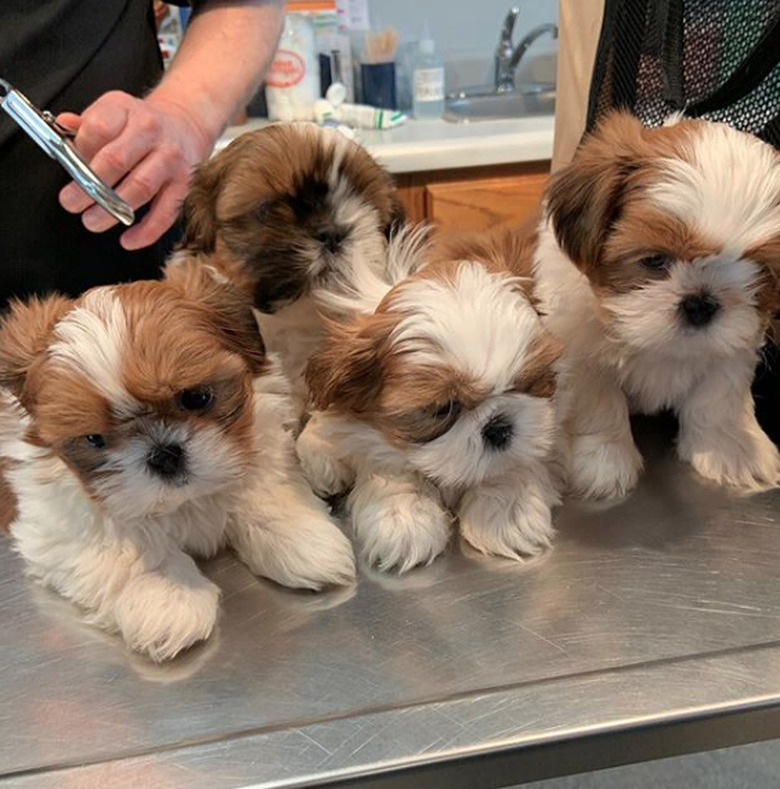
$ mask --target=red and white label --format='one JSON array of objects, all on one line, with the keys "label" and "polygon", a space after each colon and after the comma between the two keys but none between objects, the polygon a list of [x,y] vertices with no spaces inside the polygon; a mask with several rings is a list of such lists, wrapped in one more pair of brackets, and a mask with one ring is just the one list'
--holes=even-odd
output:
[{"label": "red and white label", "polygon": [[297,53],[290,50],[278,49],[269,69],[266,80],[268,86],[278,88],[287,88],[292,87],[300,83],[306,74],[306,67],[304,59]]}]

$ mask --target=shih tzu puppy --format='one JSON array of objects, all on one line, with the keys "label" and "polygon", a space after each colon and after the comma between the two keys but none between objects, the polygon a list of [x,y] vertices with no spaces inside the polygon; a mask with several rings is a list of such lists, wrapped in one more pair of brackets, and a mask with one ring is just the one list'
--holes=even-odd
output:
[{"label": "shih tzu puppy", "polygon": [[252,571],[287,586],[314,589],[352,582],[355,570],[351,546],[302,477],[287,424],[292,418],[288,385],[272,356],[265,354],[248,299],[207,267],[183,265],[169,271],[167,280],[94,288],[75,301],[58,296],[14,304],[0,325],[0,457],[17,504],[10,531],[31,575],[85,609],[89,622],[119,632],[130,647],[160,661],[209,636],[217,620],[219,590],[200,573],[190,555],[209,556],[228,543]]},{"label": "shih tzu puppy", "polygon": [[422,265],[404,248],[404,238],[390,246],[390,259],[401,251],[413,264],[405,268],[414,272],[387,288],[371,313],[355,310],[349,319],[329,321],[328,344],[311,359],[306,373],[315,410],[297,442],[298,454],[314,488],[324,496],[353,487],[346,504],[366,561],[382,569],[403,571],[432,561],[446,548],[455,515],[464,539],[481,552],[512,558],[540,553],[552,541],[551,508],[559,502],[555,474],[557,430],[562,406],[557,390],[561,346],[544,327],[532,302],[531,245],[519,236],[508,233],[444,244]]},{"label": "shih tzu puppy", "polygon": [[198,169],[183,207],[184,241],[176,258],[193,257],[215,266],[252,295],[261,331],[270,352],[278,352],[299,401],[305,399],[304,371],[309,355],[323,343],[323,332],[317,306],[321,293],[362,292],[362,279],[383,268],[388,237],[404,216],[391,176],[359,145],[335,130],[307,124],[278,124],[243,135]]},{"label": "shih tzu puppy", "polygon": [[778,307],[778,265],[780,261],[780,158],[773,148],[754,137],[718,123],[674,117],[664,127],[649,129],[628,114],[618,113],[607,116],[581,146],[572,163],[553,178],[548,190],[535,263],[539,297],[549,328],[563,341],[572,376],[573,398],[570,485],[580,496],[611,497],[624,494],[635,485],[643,463],[632,438],[628,412],[650,413],[669,408],[679,416],[678,454],[707,479],[748,491],[774,487],[780,480],[780,456],[755,419],[751,383],[769,322]]}]

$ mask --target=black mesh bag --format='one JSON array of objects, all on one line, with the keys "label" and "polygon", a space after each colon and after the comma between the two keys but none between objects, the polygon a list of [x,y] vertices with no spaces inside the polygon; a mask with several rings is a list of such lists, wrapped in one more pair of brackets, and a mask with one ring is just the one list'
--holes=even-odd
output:
[{"label": "black mesh bag", "polygon": [[[685,115],[723,122],[756,135],[780,150],[780,0],[606,0],[603,21],[591,83],[586,130],[591,130],[601,115],[613,108],[628,109],[650,127],[660,125],[672,112],[683,111]],[[768,343],[753,386],[759,420],[776,443],[780,443],[780,354],[775,343]]]}]

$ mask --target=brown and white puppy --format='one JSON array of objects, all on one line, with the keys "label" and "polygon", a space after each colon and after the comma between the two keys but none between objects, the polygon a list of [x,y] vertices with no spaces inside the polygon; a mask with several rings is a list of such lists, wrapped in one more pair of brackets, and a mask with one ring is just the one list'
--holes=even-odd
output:
[{"label": "brown and white puppy", "polygon": [[[307,374],[315,410],[296,444],[303,466],[316,490],[328,496],[354,485],[348,501],[353,527],[368,563],[400,571],[433,561],[446,547],[455,515],[465,540],[482,552],[513,558],[538,553],[551,543],[551,509],[559,501],[553,474],[561,403],[557,391],[561,345],[545,329],[532,303],[530,243],[516,235],[506,233],[443,245],[428,264],[407,266],[412,273],[387,288],[372,312],[330,323],[327,347],[312,357]],[[399,249],[391,244],[391,258]]]},{"label": "brown and white puppy", "polygon": [[664,127],[649,129],[628,114],[616,113],[606,117],[580,147],[572,163],[556,175],[548,189],[535,266],[539,297],[550,329],[564,342],[574,387],[570,484],[576,493],[596,498],[622,495],[634,486],[643,463],[630,434],[629,410],[648,413],[670,408],[679,416],[678,454],[709,480],[749,491],[772,487],[780,483],[780,456],[755,419],[751,383],[767,327],[778,306],[778,266],[780,262],[780,157],[773,148],[754,137],[718,123],[673,117]]},{"label": "brown and white puppy", "polygon": [[219,590],[199,572],[190,555],[210,556],[227,542],[253,571],[289,586],[316,589],[354,579],[354,562],[350,546],[302,477],[287,424],[292,419],[288,384],[264,349],[247,297],[202,266],[182,266],[169,273],[169,280],[94,288],[74,301],[57,296],[13,305],[0,327],[0,457],[18,507],[9,528],[31,574],[86,610],[89,622],[110,630],[118,630],[130,647],[161,661],[211,634],[217,618]]},{"label": "brown and white puppy", "polygon": [[307,358],[321,344],[323,335],[317,309],[322,294],[362,292],[361,279],[382,268],[388,237],[404,216],[392,179],[362,147],[335,130],[319,128],[310,124],[278,124],[243,135],[198,169],[183,208],[185,234],[181,256],[195,256],[214,265],[251,293],[268,350],[281,354],[285,371],[302,399],[305,393],[303,374]]}]

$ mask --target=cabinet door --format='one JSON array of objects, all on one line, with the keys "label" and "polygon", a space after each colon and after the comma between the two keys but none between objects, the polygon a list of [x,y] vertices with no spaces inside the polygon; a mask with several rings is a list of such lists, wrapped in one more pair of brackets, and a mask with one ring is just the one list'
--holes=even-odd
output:
[{"label": "cabinet door", "polygon": [[428,184],[426,188],[426,217],[439,228],[457,230],[479,230],[500,226],[513,226],[523,222],[538,209],[543,191],[548,179],[548,172],[541,172],[483,178],[466,178],[459,180]]}]

